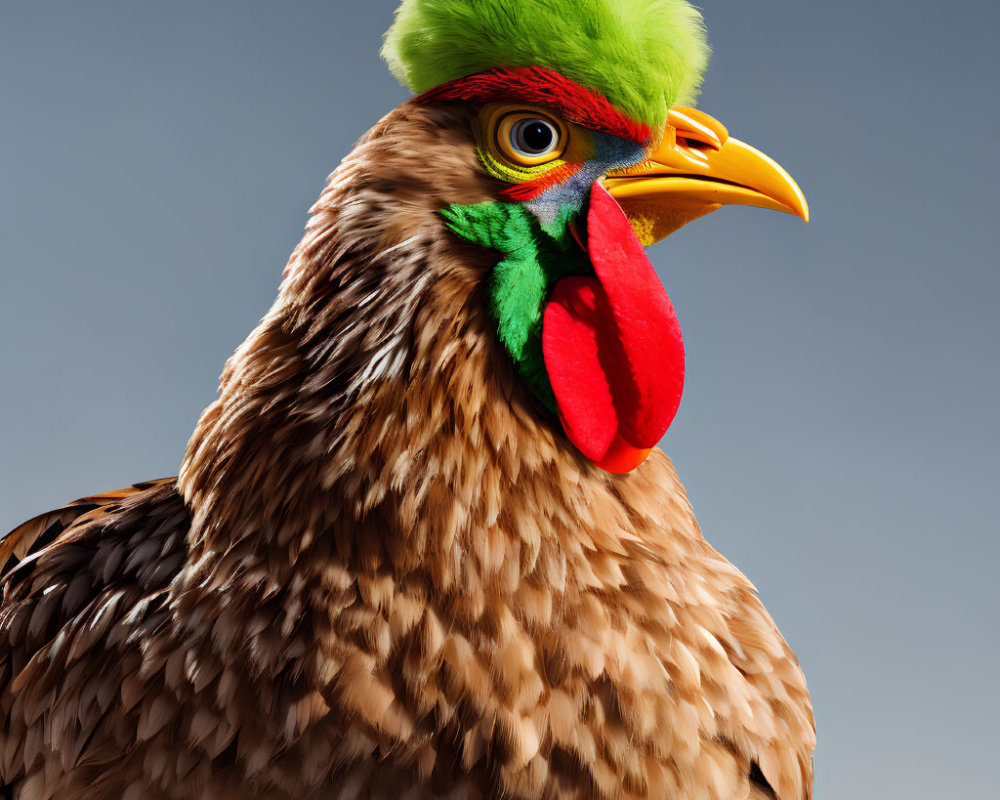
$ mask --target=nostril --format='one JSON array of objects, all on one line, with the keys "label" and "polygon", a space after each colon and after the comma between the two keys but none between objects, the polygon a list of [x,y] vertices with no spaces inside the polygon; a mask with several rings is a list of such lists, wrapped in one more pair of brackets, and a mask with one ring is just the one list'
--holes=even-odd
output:
[{"label": "nostril", "polygon": [[716,120],[704,113],[692,108],[673,107],[668,114],[668,124],[676,130],[678,137],[706,144],[713,150],[720,150],[728,138],[728,132],[724,126]]},{"label": "nostril", "polygon": [[682,136],[678,136],[677,139],[679,145],[695,150],[702,151],[706,151],[710,149],[719,149],[708,142]]}]

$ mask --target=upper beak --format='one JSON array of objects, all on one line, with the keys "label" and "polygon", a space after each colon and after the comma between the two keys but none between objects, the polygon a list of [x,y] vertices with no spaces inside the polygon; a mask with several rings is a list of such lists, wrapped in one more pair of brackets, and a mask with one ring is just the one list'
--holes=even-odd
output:
[{"label": "upper beak", "polygon": [[676,107],[671,109],[661,141],[652,151],[647,160],[633,167],[610,172],[605,180],[606,188],[622,207],[642,243],[648,245],[661,240],[687,223],[727,204],[749,205],[792,213],[808,221],[808,205],[796,182],[775,161],[749,145],[730,137],[724,126],[713,118],[695,109]]}]

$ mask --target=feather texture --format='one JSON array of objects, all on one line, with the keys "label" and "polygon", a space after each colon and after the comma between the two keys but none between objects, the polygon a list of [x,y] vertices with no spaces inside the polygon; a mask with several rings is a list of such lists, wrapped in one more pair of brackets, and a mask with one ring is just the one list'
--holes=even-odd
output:
[{"label": "feather texture", "polygon": [[333,174],[288,265],[276,303],[226,365],[217,399],[198,422],[178,480],[131,490],[70,520],[39,550],[21,533],[27,555],[0,583],[0,786],[30,800],[219,800],[329,798],[587,798],[591,800],[743,798],[807,799],[811,792],[812,711],[799,666],[745,578],[704,541],[670,461],[659,451],[631,475],[611,476],[576,453],[523,384],[497,335],[485,288],[498,255],[452,235],[439,209],[496,200],[497,187],[479,168],[469,110],[403,105],[379,124]]}]

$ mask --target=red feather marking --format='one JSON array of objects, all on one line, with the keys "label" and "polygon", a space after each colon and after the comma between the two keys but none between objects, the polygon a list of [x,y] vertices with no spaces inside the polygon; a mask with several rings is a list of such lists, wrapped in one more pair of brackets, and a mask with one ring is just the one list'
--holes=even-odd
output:
[{"label": "red feather marking", "polygon": [[525,202],[535,199],[549,189],[568,180],[581,169],[581,165],[574,163],[566,163],[551,169],[537,179],[514,185],[504,189],[500,192],[500,196],[515,202]]},{"label": "red feather marking", "polygon": [[460,101],[469,102],[491,102],[518,101],[554,107],[568,121],[638,143],[647,144],[651,137],[650,127],[631,119],[617,109],[600,93],[583,87],[552,70],[541,67],[520,67],[516,68],[500,68],[445,83],[424,92],[414,100],[419,104]]}]

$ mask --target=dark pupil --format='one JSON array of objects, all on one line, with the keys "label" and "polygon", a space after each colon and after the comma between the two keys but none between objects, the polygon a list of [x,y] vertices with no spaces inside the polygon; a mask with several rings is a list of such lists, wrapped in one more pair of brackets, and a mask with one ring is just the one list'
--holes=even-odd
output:
[{"label": "dark pupil", "polygon": [[539,153],[546,150],[552,145],[553,135],[551,128],[540,121],[533,121],[523,126],[521,134],[523,142],[523,150],[530,152]]}]

